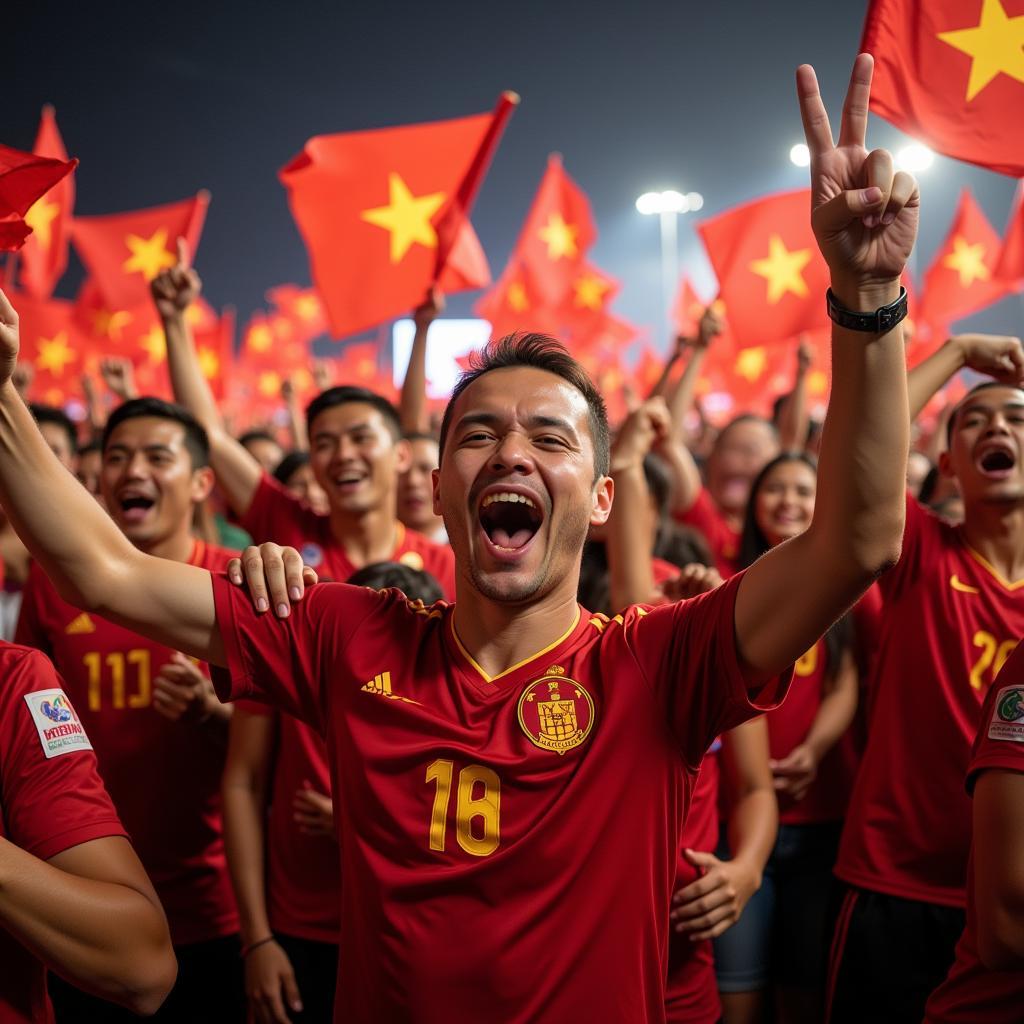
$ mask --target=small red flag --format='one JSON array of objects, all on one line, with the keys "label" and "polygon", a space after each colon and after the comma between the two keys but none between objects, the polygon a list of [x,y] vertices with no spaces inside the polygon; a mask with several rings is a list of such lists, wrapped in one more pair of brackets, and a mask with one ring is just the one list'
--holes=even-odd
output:
[{"label": "small red flag", "polygon": [[1024,182],[1018,184],[1005,235],[1002,242],[1001,252],[994,271],[994,277],[1013,285],[1018,291],[1024,283]]},{"label": "small red flag", "polygon": [[469,211],[489,156],[515,101],[506,95],[493,113],[454,120],[316,137],[278,175],[288,192],[290,207],[308,250],[314,281],[325,305],[332,334],[337,337],[350,335],[408,311],[422,302],[432,284],[443,280],[449,291],[470,286],[467,281],[490,280],[483,256],[468,221]]},{"label": "small red flag", "polygon": [[1017,177],[1024,176],[1024,134],[1020,130],[1020,118],[1011,113],[1024,103],[1024,3],[1014,0],[873,0],[867,13],[861,49],[876,57],[870,104],[873,111],[941,153]]},{"label": "small red flag", "polygon": [[193,257],[197,249],[209,200],[209,193],[201,192],[194,198],[147,209],[93,217],[75,217],[72,229],[72,236],[77,250],[105,301],[111,308],[126,309],[151,301],[150,282],[162,271],[174,265],[177,237],[185,237]]},{"label": "small red flag", "polygon": [[920,304],[920,318],[929,323],[947,324],[991,304],[1009,292],[1012,287],[1004,280],[1000,280],[995,273],[1001,250],[1000,238],[968,190],[964,188],[953,222],[945,239],[924,277],[923,295]]},{"label": "small red flag", "polygon": [[768,196],[730,209],[697,226],[720,284],[719,297],[724,301],[731,327],[740,345],[755,345],[784,340],[827,323],[825,296],[830,280],[828,268],[820,254],[810,224],[810,193],[805,189]]},{"label": "small red flag", "polygon": [[[75,194],[74,174],[68,174],[32,204],[25,216],[25,221],[33,231],[20,253],[20,285],[23,291],[35,298],[45,299],[50,297],[56,284],[66,268]],[[45,106],[43,110],[33,150],[36,155],[67,161],[67,153],[57,126],[53,106]]]},{"label": "small red flag", "polygon": [[315,289],[286,284],[268,290],[267,298],[281,315],[288,317],[294,325],[296,334],[304,340],[310,340],[324,333],[327,329],[326,315],[322,300]]},{"label": "small red flag", "polygon": [[91,353],[91,345],[76,321],[73,302],[59,299],[35,299],[23,293],[11,299],[18,311],[21,348],[20,358],[34,366],[32,393],[37,400],[60,407],[71,397],[81,394],[80,378],[88,364]]},{"label": "small red flag", "polygon": [[20,248],[33,227],[26,223],[26,216],[31,207],[56,184],[72,172],[78,163],[77,159],[68,161],[24,152],[0,144],[0,250],[8,251]]}]

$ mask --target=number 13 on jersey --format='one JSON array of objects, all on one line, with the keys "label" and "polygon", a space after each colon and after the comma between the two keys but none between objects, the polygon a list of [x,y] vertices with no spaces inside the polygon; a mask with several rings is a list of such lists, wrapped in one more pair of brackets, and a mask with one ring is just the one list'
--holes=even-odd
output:
[{"label": "number 13 on jersey", "polygon": [[[470,764],[458,771],[455,804],[456,842],[465,852],[478,857],[488,856],[497,850],[500,840],[500,779],[493,770],[482,765]],[[437,759],[427,767],[425,781],[436,786],[429,827],[429,849],[442,852],[446,849],[448,819],[453,785],[456,780],[455,764],[451,760]]]}]

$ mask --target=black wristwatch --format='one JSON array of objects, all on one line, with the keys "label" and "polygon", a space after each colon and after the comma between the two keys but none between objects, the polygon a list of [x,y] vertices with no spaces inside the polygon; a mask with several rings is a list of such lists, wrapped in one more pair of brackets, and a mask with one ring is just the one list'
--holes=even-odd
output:
[{"label": "black wristwatch", "polygon": [[908,308],[908,298],[906,288],[901,286],[899,297],[894,302],[881,307],[870,313],[849,311],[840,305],[830,287],[826,293],[828,316],[836,323],[845,328],[856,331],[877,334],[887,333],[907,316]]}]

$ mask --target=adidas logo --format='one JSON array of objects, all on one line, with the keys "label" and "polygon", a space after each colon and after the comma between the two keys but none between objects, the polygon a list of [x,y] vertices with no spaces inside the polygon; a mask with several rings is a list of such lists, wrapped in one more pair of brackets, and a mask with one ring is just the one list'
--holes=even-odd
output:
[{"label": "adidas logo", "polygon": [[65,629],[66,635],[82,635],[94,633],[96,628],[93,622],[87,613],[83,612],[70,622]]},{"label": "adidas logo", "polygon": [[361,691],[375,694],[392,700],[396,700],[417,705],[421,703],[403,696],[397,695],[392,692],[390,672],[384,672],[377,675],[362,686]]}]

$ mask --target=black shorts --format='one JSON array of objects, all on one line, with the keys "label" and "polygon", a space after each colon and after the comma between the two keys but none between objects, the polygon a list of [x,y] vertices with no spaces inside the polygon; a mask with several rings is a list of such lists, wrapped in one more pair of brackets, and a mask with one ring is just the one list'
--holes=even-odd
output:
[{"label": "black shorts", "polygon": [[329,1024],[333,1019],[333,1010],[338,964],[338,945],[286,935],[277,931],[275,938],[290,960],[303,1005],[303,1012],[297,1013],[289,1012],[290,1019],[307,1024]]},{"label": "black shorts", "polygon": [[965,926],[964,910],[892,896],[841,884],[834,908],[835,923],[829,959],[826,1024],[920,1024],[929,995],[943,981],[954,960],[956,944]]}]

